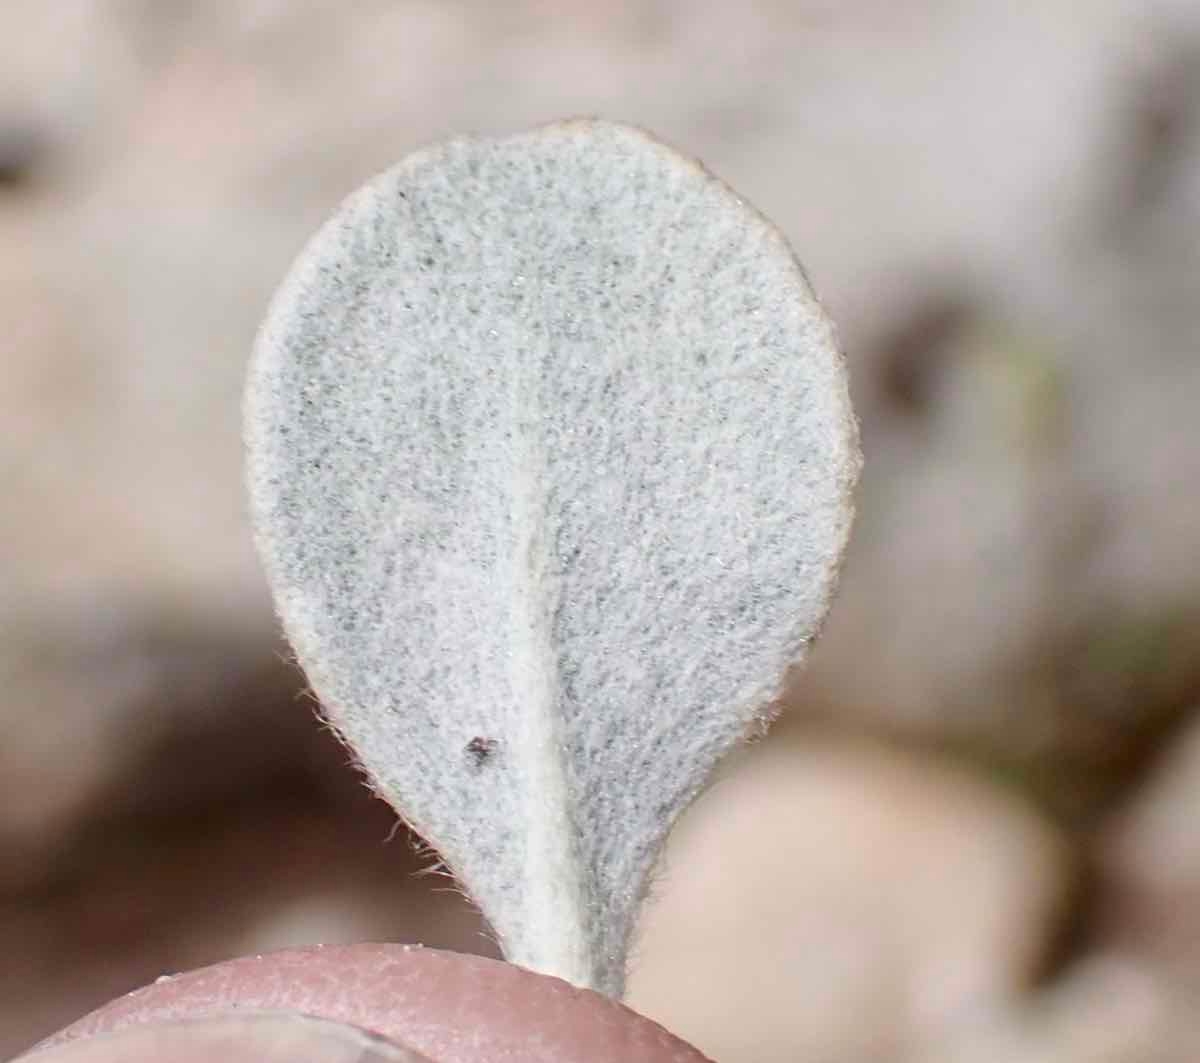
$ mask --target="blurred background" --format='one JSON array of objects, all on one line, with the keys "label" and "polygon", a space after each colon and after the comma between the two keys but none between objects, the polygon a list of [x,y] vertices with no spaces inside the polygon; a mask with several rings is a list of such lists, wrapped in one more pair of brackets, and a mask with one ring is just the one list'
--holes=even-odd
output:
[{"label": "blurred background", "polygon": [[723,1062],[1195,1060],[1200,1041],[1200,603],[1200,4],[1192,0],[797,0],[556,0],[2,0],[0,37],[0,1058],[113,996],[170,971],[291,944],[383,938],[491,952],[480,920],[421,860],[321,727],[277,632],[248,534],[240,477],[239,396],[247,355],[266,300],[305,238],[348,191],[414,147],[451,133],[511,131],[562,115],[595,114],[645,125],[710,165],[786,231],[843,334],[867,459],[853,548],[825,639],[792,684],[772,736],[736,758],[675,832],[638,947],[629,1000]]}]

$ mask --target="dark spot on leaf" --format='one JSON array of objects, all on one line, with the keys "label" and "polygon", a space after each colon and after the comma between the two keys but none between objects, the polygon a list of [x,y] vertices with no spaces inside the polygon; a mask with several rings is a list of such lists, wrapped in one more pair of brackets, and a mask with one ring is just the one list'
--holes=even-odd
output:
[{"label": "dark spot on leaf", "polygon": [[476,736],[469,741],[465,748],[474,768],[478,770],[489,762],[499,745],[499,741],[494,738]]}]

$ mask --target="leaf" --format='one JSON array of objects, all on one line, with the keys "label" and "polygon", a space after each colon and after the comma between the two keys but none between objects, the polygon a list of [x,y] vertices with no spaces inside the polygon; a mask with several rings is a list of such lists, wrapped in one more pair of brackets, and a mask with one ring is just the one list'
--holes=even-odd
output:
[{"label": "leaf", "polygon": [[619,996],[637,908],[669,825],[701,788],[716,760],[762,720],[786,670],[815,635],[827,609],[852,517],[850,495],[859,467],[857,435],[835,337],[782,236],[718,180],[642,132],[601,121],[571,121],[500,139],[456,139],[412,155],[353,195],[313,239],[276,295],[258,340],[246,401],[249,478],[258,544],[286,631],[329,717],[384,795],[439,852],[483,910],[511,961]]}]

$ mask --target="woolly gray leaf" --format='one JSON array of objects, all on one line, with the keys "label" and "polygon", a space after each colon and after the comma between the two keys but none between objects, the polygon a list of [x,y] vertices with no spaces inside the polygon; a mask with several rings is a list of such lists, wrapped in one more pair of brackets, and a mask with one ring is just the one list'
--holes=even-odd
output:
[{"label": "woolly gray leaf", "polygon": [[701,787],[716,760],[760,721],[786,670],[815,635],[827,608],[851,520],[850,494],[858,469],[857,435],[836,340],[783,237],[699,165],[630,127],[581,120],[500,139],[457,139],[412,155],[353,195],[308,245],[275,298],[259,338],[246,401],[249,477],[260,549],[288,636],[328,714],[383,794],[440,853],[488,917],[509,960],[618,995],[636,911],[667,828]]}]

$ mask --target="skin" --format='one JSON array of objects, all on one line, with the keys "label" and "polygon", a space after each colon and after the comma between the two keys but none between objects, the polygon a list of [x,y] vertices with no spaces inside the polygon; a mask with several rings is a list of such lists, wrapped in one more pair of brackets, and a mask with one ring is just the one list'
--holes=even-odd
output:
[{"label": "skin", "polygon": [[706,1057],[649,1020],[608,998],[492,959],[386,943],[290,949],[260,957],[245,957],[161,980],[107,1004],[39,1044],[20,1063],[197,1063],[219,1058],[223,1063],[373,1063],[386,1060],[454,1063],[594,1063],[616,1059],[632,1063],[703,1063]]}]

